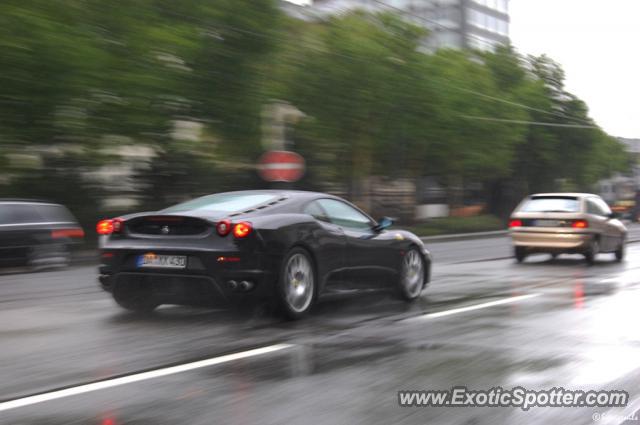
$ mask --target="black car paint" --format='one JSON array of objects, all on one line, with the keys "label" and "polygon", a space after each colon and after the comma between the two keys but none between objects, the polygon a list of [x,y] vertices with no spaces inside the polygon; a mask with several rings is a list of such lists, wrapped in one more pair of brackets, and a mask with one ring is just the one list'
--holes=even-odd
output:
[{"label": "black car paint", "polygon": [[[398,230],[353,230],[320,220],[302,212],[308,203],[321,198],[341,199],[327,194],[297,191],[263,191],[278,194],[278,203],[267,207],[259,206],[248,211],[225,214],[200,213],[191,211],[165,213],[161,211],[134,214],[121,217],[128,223],[153,217],[197,217],[209,223],[209,230],[202,234],[191,236],[155,235],[131,235],[126,229],[124,234],[101,237],[100,245],[103,261],[100,267],[100,280],[104,289],[111,291],[120,277],[145,276],[155,277],[184,276],[185,283],[188,277],[204,276],[213,288],[212,297],[223,297],[226,304],[249,296],[272,297],[284,255],[294,247],[301,247],[308,251],[315,264],[319,296],[332,289],[388,286],[397,281],[403,253],[412,247],[419,250],[425,262],[425,285],[429,282],[431,258],[422,241],[410,232]],[[171,255],[189,255],[187,270],[141,269],[135,265],[136,257],[148,252]],[[234,223],[244,221],[251,223],[254,229],[246,239],[236,239],[232,234],[222,237],[215,232],[215,224],[223,219],[230,219]],[[240,294],[230,289],[227,281],[245,279],[256,283],[252,291]],[[182,303],[177,298],[159,298],[162,303]],[[222,257],[240,257],[239,261],[229,262],[217,261]]]}]

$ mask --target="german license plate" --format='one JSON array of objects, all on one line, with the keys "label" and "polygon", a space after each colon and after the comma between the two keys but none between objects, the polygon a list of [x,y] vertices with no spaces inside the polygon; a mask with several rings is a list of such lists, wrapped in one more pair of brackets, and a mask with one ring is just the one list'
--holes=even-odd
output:
[{"label": "german license plate", "polygon": [[542,219],[544,220],[537,220],[535,221],[535,225],[539,227],[558,227],[562,226],[560,220],[546,220]]},{"label": "german license plate", "polygon": [[175,269],[182,269],[186,268],[187,258],[186,256],[172,255],[160,255],[153,253],[148,253],[141,255],[137,258],[137,266],[140,267],[168,268]]}]

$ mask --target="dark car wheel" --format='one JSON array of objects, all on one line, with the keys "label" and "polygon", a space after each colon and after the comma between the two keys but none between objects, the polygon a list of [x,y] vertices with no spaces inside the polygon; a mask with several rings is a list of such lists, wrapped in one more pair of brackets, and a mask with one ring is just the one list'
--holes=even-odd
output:
[{"label": "dark car wheel", "polygon": [[142,314],[147,314],[153,312],[159,305],[152,295],[148,282],[140,281],[126,281],[120,282],[113,287],[113,298],[119,306],[127,310]]},{"label": "dark car wheel", "polygon": [[514,250],[514,254],[515,258],[518,263],[521,263],[525,260],[527,255],[524,247],[515,247]]},{"label": "dark car wheel", "polygon": [[307,250],[300,248],[293,248],[285,257],[282,265],[277,287],[277,294],[279,303],[283,313],[287,318],[295,320],[301,318],[309,312],[313,305],[317,295],[315,270],[313,261]]},{"label": "dark car wheel", "polygon": [[417,249],[413,248],[406,252],[403,258],[400,273],[399,290],[402,298],[408,301],[412,301],[419,297],[424,285],[425,277],[425,265],[422,256]]},{"label": "dark car wheel", "polygon": [[618,248],[615,252],[615,255],[616,261],[620,262],[624,259],[625,251],[625,240],[626,239],[622,238],[620,244]]},{"label": "dark car wheel", "polygon": [[599,252],[599,242],[595,237],[590,243],[586,251],[585,250],[584,256],[586,261],[589,265],[593,265],[595,263],[595,259]]},{"label": "dark car wheel", "polygon": [[50,245],[44,244],[31,247],[28,253],[27,261],[29,269],[34,272],[53,268],[68,267],[70,260],[70,256],[69,249],[64,245]]},{"label": "dark car wheel", "polygon": [[141,314],[147,314],[153,312],[158,306],[158,304],[150,300],[132,299],[124,300],[120,300],[116,299],[116,303],[121,307],[127,310]]}]

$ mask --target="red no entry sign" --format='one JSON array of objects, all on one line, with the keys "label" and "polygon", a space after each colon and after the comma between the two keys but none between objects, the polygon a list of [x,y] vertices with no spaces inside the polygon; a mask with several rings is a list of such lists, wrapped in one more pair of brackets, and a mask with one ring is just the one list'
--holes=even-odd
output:
[{"label": "red no entry sign", "polygon": [[258,162],[258,170],[261,177],[265,180],[271,182],[294,182],[300,179],[304,173],[305,166],[305,162],[302,156],[294,152],[286,151],[269,151],[262,155]]}]

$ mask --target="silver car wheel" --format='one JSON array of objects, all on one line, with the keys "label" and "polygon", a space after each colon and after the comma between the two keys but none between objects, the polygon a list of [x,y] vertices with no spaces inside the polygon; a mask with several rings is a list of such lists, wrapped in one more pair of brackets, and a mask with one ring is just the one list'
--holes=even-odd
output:
[{"label": "silver car wheel", "polygon": [[422,289],[424,281],[424,263],[419,253],[415,250],[410,250],[405,255],[403,259],[401,281],[404,291],[409,298],[414,298],[418,296]]},{"label": "silver car wheel", "polygon": [[291,310],[297,313],[301,313],[308,309],[313,299],[314,287],[314,280],[313,269],[310,261],[303,253],[296,253],[289,258],[285,268],[285,280],[284,284],[285,294],[285,299]]}]

